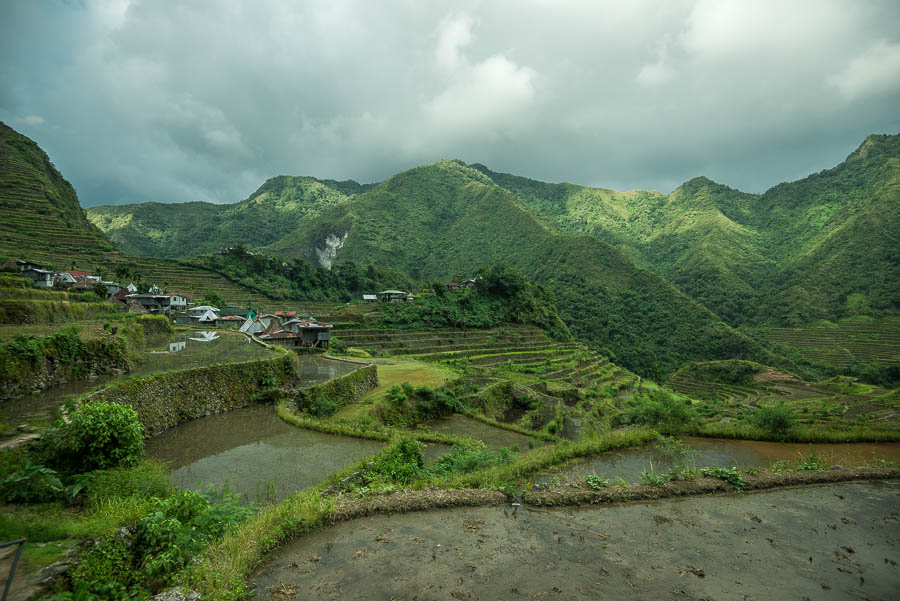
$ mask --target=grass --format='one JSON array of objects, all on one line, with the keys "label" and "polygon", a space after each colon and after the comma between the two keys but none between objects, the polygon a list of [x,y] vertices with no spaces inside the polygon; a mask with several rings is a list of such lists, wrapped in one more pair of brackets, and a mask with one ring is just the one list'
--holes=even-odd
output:
[{"label": "grass", "polygon": [[872,424],[831,426],[823,425],[797,426],[784,433],[773,433],[744,422],[731,422],[727,423],[701,423],[688,428],[683,434],[706,437],[783,442],[838,443],[869,442],[900,442],[900,426],[892,425],[881,426]]},{"label": "grass", "polygon": [[426,385],[433,388],[441,386],[456,375],[453,371],[446,367],[410,359],[390,358],[392,359],[371,359],[377,366],[379,385],[370,391],[357,402],[344,406],[335,413],[333,419],[357,419],[364,416],[370,407],[384,398],[391,387],[407,382],[414,386]]}]

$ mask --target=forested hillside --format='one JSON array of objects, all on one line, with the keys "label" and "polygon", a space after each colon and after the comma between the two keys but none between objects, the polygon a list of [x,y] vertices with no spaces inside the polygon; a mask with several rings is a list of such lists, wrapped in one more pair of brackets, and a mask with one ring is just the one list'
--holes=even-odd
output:
[{"label": "forested hillside", "polygon": [[619,192],[568,184],[550,184],[491,171],[482,165],[473,166],[567,232],[591,234],[616,246],[638,263],[651,268],[733,325],[746,324],[797,325],[816,319],[836,319],[856,314],[896,314],[900,306],[900,180],[900,135],[871,135],[839,166],[791,183],[777,185],[761,195],[746,194],[700,177],[690,180],[668,195],[644,191]]},{"label": "forested hillside", "polygon": [[613,353],[623,365],[650,377],[670,373],[686,361],[702,358],[761,356],[773,360],[760,345],[727,326],[717,316],[650,271],[639,269],[616,248],[592,236],[567,234],[536,217],[513,193],[496,185],[481,172],[456,161],[443,161],[396,175],[351,201],[324,212],[269,248],[270,252],[316,261],[328,250],[340,260],[389,264],[419,280],[444,280],[472,273],[481,265],[500,263],[517,268],[552,291],[558,300],[560,311],[573,333]]},{"label": "forested hillside", "polygon": [[242,244],[254,247],[272,243],[295,229],[303,220],[316,215],[326,208],[345,201],[369,187],[350,181],[319,180],[311,177],[278,176],[268,180],[246,200],[234,204],[188,203],[145,203],[134,205],[110,205],[91,207],[86,210],[89,219],[108,235],[118,248],[129,254],[140,256],[173,257],[189,257],[212,252],[231,245]]}]

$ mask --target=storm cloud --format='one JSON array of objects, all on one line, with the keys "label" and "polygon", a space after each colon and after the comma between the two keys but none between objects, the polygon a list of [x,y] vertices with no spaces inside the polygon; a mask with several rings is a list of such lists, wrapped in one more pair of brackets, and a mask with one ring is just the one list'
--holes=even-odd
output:
[{"label": "storm cloud", "polygon": [[446,3],[403,1],[173,1],[109,0],[21,2],[0,5],[0,119],[37,141],[76,188],[84,206],[130,202],[236,201],[245,198],[267,178],[281,173],[376,182],[404,169],[449,157],[547,181],[562,181],[620,189],[653,188],[666,192],[698,174],[754,193],[838,163],[868,134],[900,132],[900,5],[895,1],[629,1],[501,0]]}]

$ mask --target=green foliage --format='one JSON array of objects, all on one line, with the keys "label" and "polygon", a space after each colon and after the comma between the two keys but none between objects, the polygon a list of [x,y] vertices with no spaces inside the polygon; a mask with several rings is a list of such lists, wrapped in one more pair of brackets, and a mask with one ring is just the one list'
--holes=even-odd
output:
[{"label": "green foliage", "polygon": [[235,246],[224,252],[196,258],[196,262],[217,272],[233,281],[272,298],[279,299],[346,302],[360,299],[361,295],[389,288],[412,289],[412,283],[409,277],[388,267],[371,265],[361,265],[348,261],[336,263],[329,269],[302,260],[269,255],[258,252],[249,253],[243,246]]},{"label": "green foliage", "polygon": [[633,424],[654,425],[667,432],[678,432],[682,430],[696,419],[696,412],[688,402],[679,399],[662,389],[652,389],[646,398],[636,397],[629,408],[620,418],[622,423]]},{"label": "green foliage", "polygon": [[220,538],[229,528],[242,521],[252,513],[252,509],[241,505],[238,499],[227,494],[223,495],[190,491],[183,491],[171,497],[154,501],[150,512],[138,522],[135,529],[136,567],[146,577],[168,581],[210,542]]},{"label": "green foliage", "polygon": [[144,453],[143,427],[134,409],[124,405],[99,401],[81,403],[69,416],[67,420],[59,422],[43,436],[41,440],[53,462],[70,471],[78,473],[101,469],[137,465]]},{"label": "green foliage", "polygon": [[481,441],[469,439],[462,443],[454,444],[449,452],[441,456],[432,464],[423,470],[423,475],[430,477],[439,477],[470,472],[480,469],[511,462],[519,449],[502,447],[497,452]]},{"label": "green foliage", "polygon": [[801,455],[797,462],[796,470],[800,471],[816,471],[828,468],[826,463],[818,456],[812,445],[810,445],[809,453],[805,455]]},{"label": "green foliage", "polygon": [[474,290],[462,290],[451,293],[436,295],[419,295],[414,303],[396,303],[387,305],[381,323],[385,328],[487,328],[510,322],[532,324],[544,328],[555,338],[566,339],[571,337],[566,326],[559,317],[553,297],[544,287],[531,283],[521,272],[501,265],[497,265],[490,268],[482,268],[478,273],[480,277]]},{"label": "green foliage", "polygon": [[777,405],[762,406],[751,414],[749,418],[750,423],[773,435],[782,435],[786,434],[795,426],[796,420],[796,415],[792,409],[785,405],[784,401],[780,401]]},{"label": "green foliage", "polygon": [[222,296],[217,292],[213,290],[207,290],[203,295],[201,300],[201,304],[206,305],[214,306],[220,308],[224,306],[225,302]]},{"label": "green foliage", "polygon": [[746,486],[746,482],[742,476],[738,471],[736,467],[729,467],[718,466],[714,467],[705,467],[701,468],[702,475],[723,480],[733,485],[737,490],[741,490]]},{"label": "green foliage", "polygon": [[595,474],[590,474],[585,477],[585,484],[591,488],[595,490],[600,490],[604,488],[609,487],[611,484],[609,479]]},{"label": "green foliage", "polygon": [[112,601],[140,596],[142,591],[136,584],[136,579],[133,573],[133,563],[132,550],[125,544],[125,537],[118,537],[114,535],[107,535],[95,541],[89,542],[87,547],[79,556],[79,561],[72,569],[69,576],[74,594],[71,599],[84,598]]},{"label": "green foliage", "polygon": [[61,496],[63,492],[63,485],[56,471],[39,464],[32,463],[30,459],[26,458],[21,470],[7,476],[0,484],[0,492],[7,502],[18,502],[29,503],[53,501]]},{"label": "green foliage", "polygon": [[379,480],[401,484],[406,484],[421,476],[424,463],[425,444],[409,438],[402,438],[377,455],[372,466],[368,469],[367,478],[371,484]]},{"label": "green foliage", "polygon": [[703,381],[744,386],[757,386],[752,376],[768,369],[763,365],[749,361],[739,360],[725,360],[723,361],[695,362],[687,365],[677,371],[672,377],[680,376],[698,379]]}]

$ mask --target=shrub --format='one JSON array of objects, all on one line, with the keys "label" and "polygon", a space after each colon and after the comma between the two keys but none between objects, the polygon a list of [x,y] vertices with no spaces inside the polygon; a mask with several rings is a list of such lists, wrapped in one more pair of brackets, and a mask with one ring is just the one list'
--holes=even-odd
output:
[{"label": "shrub", "polygon": [[183,491],[169,498],[155,500],[151,511],[136,525],[134,546],[137,562],[136,567],[148,577],[167,582],[210,542],[219,538],[232,526],[242,521],[252,513],[252,508],[240,505],[238,499],[227,494],[220,495],[210,492]]},{"label": "shrub", "polygon": [[142,597],[140,589],[135,586],[135,579],[132,568],[133,562],[131,551],[125,542],[125,537],[119,538],[113,535],[108,535],[91,543],[79,556],[79,562],[72,569],[69,575],[74,593],[73,598],[108,600],[115,600]]},{"label": "shrub", "polygon": [[398,483],[408,483],[421,475],[421,471],[424,465],[424,454],[426,445],[415,440],[404,438],[389,447],[377,456],[369,471],[368,479],[370,483],[380,479]]},{"label": "shrub", "polygon": [[661,390],[655,390],[650,393],[650,400],[640,401],[629,409],[622,417],[624,423],[655,425],[660,426],[670,431],[677,431],[683,428],[695,419],[696,413],[689,404],[674,397],[670,394]]},{"label": "shrub", "polygon": [[81,404],[68,416],[69,422],[59,422],[42,437],[42,442],[49,446],[48,450],[53,463],[77,473],[138,464],[144,453],[143,427],[134,409],[124,405],[95,401]]},{"label": "shrub", "polygon": [[39,464],[34,464],[26,458],[22,469],[6,477],[0,485],[3,497],[10,502],[22,502],[26,503],[39,502],[47,502],[57,499],[63,492],[63,486],[56,471]]},{"label": "shrub", "polygon": [[774,435],[781,435],[785,434],[792,429],[795,424],[796,416],[793,410],[787,407],[782,400],[779,404],[761,407],[751,414],[749,418],[750,423]]}]

